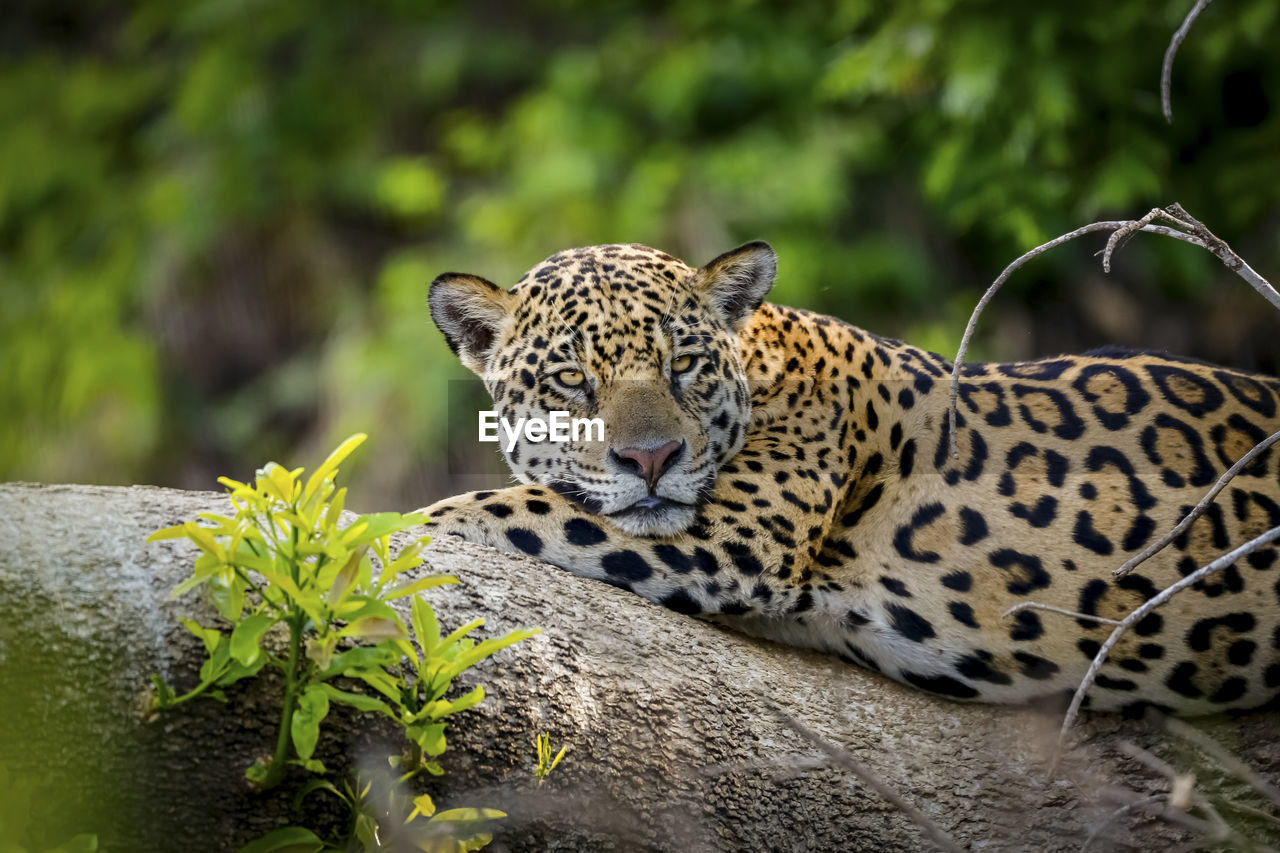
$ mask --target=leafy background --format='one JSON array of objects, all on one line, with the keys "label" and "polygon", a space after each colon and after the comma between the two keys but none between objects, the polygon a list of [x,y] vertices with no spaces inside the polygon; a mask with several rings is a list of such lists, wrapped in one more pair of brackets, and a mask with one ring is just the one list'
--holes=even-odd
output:
[{"label": "leafy background", "polygon": [[[975,297],[1011,258],[1048,238],[1097,218],[1128,218],[1177,199],[1274,280],[1280,268],[1279,6],[1272,0],[1212,4],[1193,29],[1174,67],[1174,125],[1161,119],[1157,81],[1163,50],[1191,3],[1085,0],[1055,4],[928,0],[787,3],[375,0],[8,0],[0,25],[0,479],[159,484],[210,489],[221,472],[245,477],[266,458],[311,465],[342,436],[361,429],[373,436],[351,485],[368,509],[408,509],[467,485],[449,459],[449,419],[466,428],[476,411],[450,403],[450,382],[464,376],[428,319],[426,284],[442,270],[466,270],[506,284],[556,249],[602,242],[645,242],[698,264],[747,239],[767,238],[782,256],[775,301],[820,310],[951,355]],[[984,320],[976,356],[1018,358],[1110,343],[1165,348],[1245,367],[1280,370],[1273,314],[1207,253],[1155,237],[1138,237],[1105,278],[1092,255],[1102,241],[1060,249],[1019,274]]]}]

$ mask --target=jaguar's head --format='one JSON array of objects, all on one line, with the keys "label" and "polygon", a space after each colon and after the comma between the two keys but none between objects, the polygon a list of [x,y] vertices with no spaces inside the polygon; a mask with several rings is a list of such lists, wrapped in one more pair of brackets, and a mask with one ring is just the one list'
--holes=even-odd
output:
[{"label": "jaguar's head", "polygon": [[[531,270],[509,292],[477,276],[449,273],[432,282],[429,299],[432,317],[461,361],[484,380],[499,416],[509,424],[562,424],[569,440],[540,439],[541,427],[524,430],[511,448],[499,442],[508,464],[519,481],[546,485],[634,535],[675,535],[692,525],[699,504],[709,495],[719,467],[742,447],[750,417],[748,384],[737,354],[736,337],[772,286],[777,260],[769,245],[755,241],[718,257],[697,270],[668,255],[641,245],[607,245],[559,252]],[[590,426],[591,418],[603,423],[603,434]]]}]

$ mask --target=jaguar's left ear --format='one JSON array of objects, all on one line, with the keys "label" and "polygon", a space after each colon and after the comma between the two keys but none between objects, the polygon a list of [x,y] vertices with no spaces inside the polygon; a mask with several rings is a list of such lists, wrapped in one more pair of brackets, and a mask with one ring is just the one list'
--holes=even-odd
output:
[{"label": "jaguar's left ear", "polygon": [[509,293],[486,279],[467,274],[447,273],[436,278],[430,286],[428,302],[432,318],[445,337],[447,344],[466,366],[482,378],[486,375],[489,359],[502,327],[508,321],[512,299]]},{"label": "jaguar's left ear", "polygon": [[694,287],[708,294],[714,306],[729,326],[735,331],[742,327],[763,301],[765,296],[772,286],[776,272],[776,255],[770,245],[762,241],[753,241],[717,257],[698,271]]}]

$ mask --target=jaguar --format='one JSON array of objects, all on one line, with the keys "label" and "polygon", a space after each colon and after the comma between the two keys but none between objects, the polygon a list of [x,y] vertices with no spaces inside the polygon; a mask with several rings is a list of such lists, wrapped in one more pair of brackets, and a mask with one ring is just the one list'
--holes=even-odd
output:
[{"label": "jaguar", "polygon": [[[1116,620],[1221,553],[1280,524],[1280,451],[1261,454],[1172,545],[1118,580],[1111,571],[1173,526],[1232,463],[1280,426],[1280,383],[1269,377],[1161,353],[1110,348],[1029,361],[963,364],[951,435],[948,359],[827,316],[764,302],[776,275],[776,254],[766,243],[753,241],[696,268],[642,245],[604,245],[558,252],[506,290],[473,274],[442,274],[429,286],[430,315],[461,362],[482,378],[498,413],[512,422],[560,411],[605,422],[604,440],[518,443],[502,451],[518,485],[452,497],[425,508],[431,530],[533,557],[628,590],[665,607],[780,642],[823,650],[922,690],[960,700],[1005,704],[1057,702],[1075,689]],[[1250,709],[1271,702],[1280,690],[1280,569],[1275,548],[1267,546],[1189,588],[1136,623],[1112,651],[1087,698],[1090,709],[1138,714],[1151,707],[1186,715]],[[1015,607],[1027,601],[1062,611]]]}]

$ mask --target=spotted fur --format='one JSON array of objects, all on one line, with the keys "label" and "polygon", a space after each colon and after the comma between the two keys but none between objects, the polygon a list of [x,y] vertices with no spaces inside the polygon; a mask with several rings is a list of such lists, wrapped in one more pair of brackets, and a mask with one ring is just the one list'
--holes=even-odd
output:
[{"label": "spotted fur", "polygon": [[[484,379],[498,409],[509,419],[561,410],[606,421],[605,442],[518,444],[506,460],[523,485],[449,498],[427,509],[436,530],[538,558],[630,590],[679,612],[713,618],[755,635],[827,651],[916,687],[961,700],[1016,704],[1057,698],[1074,689],[1111,627],[1086,616],[1116,619],[1228,548],[1280,523],[1280,450],[1260,456],[1180,539],[1129,577],[1114,581],[1109,572],[1175,523],[1231,463],[1280,425],[1280,381],[1167,355],[1109,349],[1018,363],[965,365],[959,398],[956,458],[948,452],[947,389],[951,365],[942,357],[811,312],[762,303],[776,268],[771,248],[756,242],[722,256],[698,271],[646,246],[609,245],[557,253],[507,291],[472,276],[443,275],[431,286],[431,312],[456,354]],[[1140,622],[1114,649],[1090,695],[1091,708],[1137,712],[1150,705],[1187,714],[1259,707],[1280,693],[1280,570],[1269,547],[1194,586]],[[1025,610],[1005,619],[1007,608],[1031,600],[1086,614],[1079,618]]]}]

